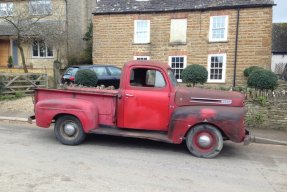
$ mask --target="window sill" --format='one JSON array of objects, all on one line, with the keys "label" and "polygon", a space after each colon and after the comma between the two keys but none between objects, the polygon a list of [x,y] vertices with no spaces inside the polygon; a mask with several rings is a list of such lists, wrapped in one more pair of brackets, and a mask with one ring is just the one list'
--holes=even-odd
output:
[{"label": "window sill", "polygon": [[54,57],[32,57],[32,59],[54,59]]},{"label": "window sill", "polygon": [[149,43],[132,43],[132,45],[151,45],[150,41]]},{"label": "window sill", "polygon": [[208,84],[225,84],[227,82],[223,81],[207,81]]},{"label": "window sill", "polygon": [[215,43],[228,43],[228,40],[209,40],[209,42],[210,44]]},{"label": "window sill", "polygon": [[184,46],[188,44],[185,42],[171,42],[170,41],[169,46]]}]

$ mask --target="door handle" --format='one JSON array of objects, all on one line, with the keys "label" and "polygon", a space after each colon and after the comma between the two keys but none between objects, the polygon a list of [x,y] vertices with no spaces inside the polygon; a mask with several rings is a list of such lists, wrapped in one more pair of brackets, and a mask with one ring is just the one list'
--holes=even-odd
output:
[{"label": "door handle", "polygon": [[125,94],[125,96],[130,97],[134,97],[134,95],[130,94]]}]

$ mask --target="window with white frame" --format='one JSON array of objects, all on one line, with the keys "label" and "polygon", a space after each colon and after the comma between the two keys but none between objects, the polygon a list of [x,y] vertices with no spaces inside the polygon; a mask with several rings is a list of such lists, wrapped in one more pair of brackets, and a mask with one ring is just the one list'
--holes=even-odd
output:
[{"label": "window with white frame", "polygon": [[135,20],[134,23],[134,43],[142,43],[142,44],[146,43],[150,43],[150,20]]},{"label": "window with white frame", "polygon": [[14,5],[12,2],[7,2],[5,3],[0,3],[0,17],[4,17],[11,16],[13,15],[13,11]]},{"label": "window with white frame", "polygon": [[134,56],[134,60],[150,60],[150,56]]},{"label": "window with white frame", "polygon": [[170,42],[173,43],[186,43],[187,24],[187,19],[171,19],[170,37]]},{"label": "window with white frame", "polygon": [[51,0],[30,0],[29,8],[30,14],[35,15],[47,15],[51,13],[52,9],[52,5]]},{"label": "window with white frame", "polygon": [[227,41],[228,27],[228,16],[212,16],[210,19],[210,32],[209,39],[211,42],[218,41]]},{"label": "window with white frame", "polygon": [[226,66],[226,54],[213,54],[208,56],[208,82],[215,83],[223,83],[225,82]]},{"label": "window with white frame", "polygon": [[169,59],[169,64],[170,66],[173,70],[174,74],[176,78],[179,82],[182,82],[181,77],[182,72],[183,70],[186,66],[187,61],[186,56],[170,56]]},{"label": "window with white frame", "polygon": [[53,58],[54,54],[53,52],[53,48],[48,46],[42,41],[34,41],[32,45],[32,57],[35,58]]}]

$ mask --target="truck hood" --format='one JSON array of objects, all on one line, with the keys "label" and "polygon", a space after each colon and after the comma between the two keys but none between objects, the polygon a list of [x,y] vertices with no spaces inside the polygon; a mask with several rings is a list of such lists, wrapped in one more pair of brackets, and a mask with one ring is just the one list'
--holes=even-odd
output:
[{"label": "truck hood", "polygon": [[239,107],[243,107],[244,105],[244,95],[240,93],[231,91],[227,91],[213,90],[208,89],[196,88],[178,87],[176,91],[175,100],[176,105],[179,106],[197,106],[201,105],[208,106],[208,105],[215,106],[226,106]]}]

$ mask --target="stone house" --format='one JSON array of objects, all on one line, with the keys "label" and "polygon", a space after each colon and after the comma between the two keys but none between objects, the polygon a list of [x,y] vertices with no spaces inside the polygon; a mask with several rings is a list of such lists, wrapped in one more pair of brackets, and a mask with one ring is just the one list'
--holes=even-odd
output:
[{"label": "stone house", "polygon": [[[39,19],[35,26],[34,32],[37,30],[47,31],[47,33],[42,34],[45,38],[37,37],[38,33],[33,33],[33,30],[26,30],[23,35],[31,37],[28,42],[24,42],[23,46],[26,64],[32,68],[48,68],[52,69],[54,60],[60,59],[65,65],[70,57],[80,58],[85,47],[85,43],[82,39],[87,30],[88,25],[91,21],[92,15],[93,0],[85,0],[80,2],[75,0],[20,0],[13,1],[5,0],[0,0],[0,67],[6,68],[9,56],[12,56],[13,60],[13,64],[15,68],[21,68],[22,62],[19,50],[17,47],[17,42],[15,38],[16,32],[15,28],[4,19],[6,17],[10,17],[15,20],[21,20],[21,16],[26,13],[24,17],[33,20]],[[56,30],[59,32],[52,35],[51,30]],[[58,38],[61,34],[62,38]]]},{"label": "stone house", "polygon": [[274,25],[273,23],[272,48],[272,71],[279,75],[282,75],[283,72],[286,64],[287,64],[287,23],[275,23]]},{"label": "stone house", "polygon": [[271,47],[272,25],[272,7],[275,3],[271,0],[219,0],[215,1],[205,0],[100,0],[96,5],[93,11],[94,38],[93,57],[94,64],[113,64],[121,66],[128,61],[133,59],[142,60],[154,60],[167,63],[174,69],[176,77],[180,82],[181,78],[181,72],[187,65],[194,64],[200,64],[207,68],[209,73],[208,78],[208,83],[212,84],[231,85],[243,85],[245,81],[242,70],[255,64],[267,69],[271,69]]}]

